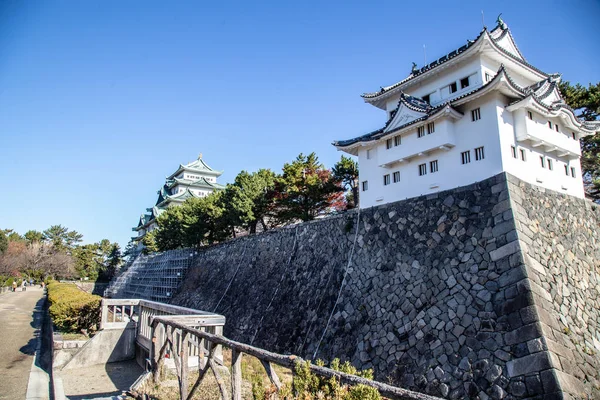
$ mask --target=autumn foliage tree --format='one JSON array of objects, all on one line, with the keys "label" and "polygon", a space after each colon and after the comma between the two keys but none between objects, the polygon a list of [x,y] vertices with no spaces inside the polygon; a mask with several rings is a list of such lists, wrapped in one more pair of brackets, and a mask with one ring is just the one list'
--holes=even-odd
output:
[{"label": "autumn foliage tree", "polygon": [[162,251],[179,248],[201,246],[221,242],[241,234],[253,234],[260,230],[265,231],[281,224],[300,221],[308,221],[327,213],[347,209],[341,180],[337,178],[319,162],[314,152],[306,156],[301,154],[292,162],[284,165],[282,174],[278,175],[267,169],[262,169],[252,173],[242,171],[225,190],[212,193],[206,197],[189,199],[180,206],[167,208],[157,219],[158,228],[147,233],[143,240],[147,252]]},{"label": "autumn foliage tree", "polygon": [[358,207],[359,202],[358,181],[359,176],[358,163],[350,157],[346,157],[342,155],[340,160],[333,166],[332,170],[333,178],[340,182],[345,189],[350,191],[351,195],[351,203],[349,204],[349,208],[353,208]]},{"label": "autumn foliage tree", "polygon": [[280,221],[288,222],[296,220],[307,221],[311,220],[331,209],[344,209],[344,198],[340,182],[334,179],[330,170],[326,169],[319,161],[314,152],[306,156],[301,154],[291,163],[286,163],[283,168],[283,173],[277,181],[275,188],[276,210],[276,216]]},{"label": "autumn foliage tree", "polygon": [[0,254],[0,284],[5,283],[12,278],[25,279],[44,280],[49,277],[56,278],[89,278],[93,280],[102,277],[108,279],[113,276],[121,263],[121,255],[119,245],[105,239],[97,243],[92,244],[80,245],[83,236],[78,232],[59,225],[54,225],[43,232],[32,230],[27,232],[22,236],[12,230],[0,231],[7,239],[6,250]]}]

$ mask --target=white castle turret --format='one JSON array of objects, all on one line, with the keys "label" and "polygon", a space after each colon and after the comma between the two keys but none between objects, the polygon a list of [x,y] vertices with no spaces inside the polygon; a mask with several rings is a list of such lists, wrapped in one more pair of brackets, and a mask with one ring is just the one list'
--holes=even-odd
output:
[{"label": "white castle turret", "polygon": [[517,47],[507,25],[498,17],[498,24],[491,32],[484,28],[476,39],[419,69],[414,64],[411,73],[401,81],[376,92],[363,94],[364,101],[387,112],[388,119],[384,126],[376,131],[352,139],[333,142],[339,150],[358,156],[360,169],[360,207],[368,207],[465,185],[485,179],[502,172],[507,172],[527,182],[577,197],[584,197],[580,163],[581,153],[579,139],[600,130],[600,122],[581,122],[565,103],[558,89],[560,75],[548,75],[527,62]]}]

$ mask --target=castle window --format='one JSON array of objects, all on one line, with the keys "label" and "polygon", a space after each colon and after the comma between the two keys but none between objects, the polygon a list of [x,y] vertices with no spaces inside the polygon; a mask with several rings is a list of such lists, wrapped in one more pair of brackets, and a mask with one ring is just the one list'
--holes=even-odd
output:
[{"label": "castle window", "polygon": [[391,149],[393,146],[393,140],[391,138],[386,140],[386,149]]},{"label": "castle window", "polygon": [[449,91],[450,93],[454,93],[457,92],[458,88],[457,90],[457,84],[458,83],[454,82],[449,85]]},{"label": "castle window", "polygon": [[472,121],[476,121],[481,119],[480,110],[480,108],[477,108],[471,111],[472,117]]},{"label": "castle window", "polygon": [[517,159],[517,153],[516,148],[515,146],[511,146],[511,153],[513,158]]},{"label": "castle window", "polygon": [[525,149],[519,149],[520,155],[522,161],[526,161],[526,154]]},{"label": "castle window", "polygon": [[463,89],[469,86],[469,77],[466,77],[460,80],[461,88],[462,89]]},{"label": "castle window", "polygon": [[548,121],[548,126],[551,130],[553,127],[553,125],[551,121]]},{"label": "castle window", "polygon": [[545,158],[544,156],[540,156],[540,161],[542,169],[543,168],[545,168]]},{"label": "castle window", "polygon": [[418,127],[417,131],[418,137],[419,138],[423,137],[425,134],[425,127],[423,126],[419,127]]},{"label": "castle window", "polygon": [[424,96],[423,95],[422,100],[428,103],[430,103],[430,97],[431,95],[429,94]]},{"label": "castle window", "polygon": [[576,136],[574,132],[572,132],[572,138],[575,140],[577,140]]},{"label": "castle window", "polygon": [[533,115],[531,111],[528,111],[528,116],[530,120],[533,120]]},{"label": "castle window", "polygon": [[492,79],[491,74],[490,75],[487,71],[485,74],[485,81],[488,82]]},{"label": "castle window", "polygon": [[393,174],[393,182],[396,183],[400,182],[400,173],[399,171],[395,171]]},{"label": "castle window", "polygon": [[430,134],[435,132],[435,127],[434,122],[432,122],[427,124],[427,133]]},{"label": "castle window", "polygon": [[367,159],[371,159],[373,154],[372,151],[372,149],[367,149],[366,156]]},{"label": "castle window", "polygon": [[573,167],[570,168],[571,174],[571,175],[574,179],[576,175],[575,172],[575,168]]},{"label": "castle window", "polygon": [[430,172],[433,173],[437,172],[438,170],[438,160],[435,160],[430,162]]},{"label": "castle window", "polygon": [[383,181],[384,185],[389,185],[390,183],[390,174],[387,174],[383,176]]},{"label": "castle window", "polygon": [[394,137],[394,146],[398,146],[401,145],[401,136],[399,135]]},{"label": "castle window", "polygon": [[553,170],[553,160],[551,159],[547,159],[548,167],[549,170]]},{"label": "castle window", "polygon": [[484,148],[483,146],[481,147],[475,148],[475,158],[477,161],[485,159],[484,158]]},{"label": "castle window", "polygon": [[419,169],[419,176],[423,176],[423,175],[427,174],[427,167],[425,163],[418,165]]},{"label": "castle window", "polygon": [[565,175],[568,176],[569,176],[569,171],[568,166],[566,163],[564,166],[565,171]]},{"label": "castle window", "polygon": [[559,130],[559,126],[556,124],[555,123],[555,128],[556,132],[561,132]]},{"label": "castle window", "polygon": [[368,189],[368,181],[363,181],[362,184],[362,191],[367,191]]},{"label": "castle window", "polygon": [[470,151],[466,151],[461,153],[461,158],[462,164],[466,164],[471,162]]}]

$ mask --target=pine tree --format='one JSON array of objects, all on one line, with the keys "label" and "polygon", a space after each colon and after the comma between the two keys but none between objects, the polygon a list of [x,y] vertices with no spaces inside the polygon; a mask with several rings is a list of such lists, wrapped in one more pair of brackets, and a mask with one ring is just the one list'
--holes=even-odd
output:
[{"label": "pine tree", "polygon": [[[575,110],[577,117],[587,121],[597,121],[600,115],[600,82],[594,85],[590,84],[587,88],[579,84],[573,86],[567,81],[560,83],[560,90],[567,104]],[[581,140],[582,155],[581,160],[582,173],[587,196],[596,201],[600,201],[600,134],[586,137]]]},{"label": "pine tree", "polygon": [[332,176],[331,172],[320,163],[314,152],[306,156],[301,154],[291,163],[286,163],[283,168],[283,174],[276,182],[276,202],[277,206],[276,215],[282,222],[288,222],[296,220],[307,221],[314,219],[343,200],[343,190]]}]

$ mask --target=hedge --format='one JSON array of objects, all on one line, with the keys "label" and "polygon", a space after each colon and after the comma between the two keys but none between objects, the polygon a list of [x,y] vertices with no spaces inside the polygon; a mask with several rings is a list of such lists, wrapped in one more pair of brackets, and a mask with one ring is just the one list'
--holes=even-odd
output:
[{"label": "hedge", "polygon": [[101,311],[101,297],[87,293],[79,289],[73,284],[69,284],[52,281],[48,286],[48,299],[50,303],[49,311],[55,326],[63,333],[68,333],[92,332],[98,329]]}]

